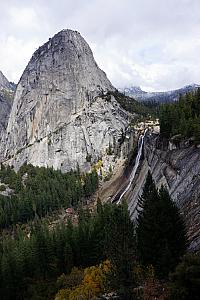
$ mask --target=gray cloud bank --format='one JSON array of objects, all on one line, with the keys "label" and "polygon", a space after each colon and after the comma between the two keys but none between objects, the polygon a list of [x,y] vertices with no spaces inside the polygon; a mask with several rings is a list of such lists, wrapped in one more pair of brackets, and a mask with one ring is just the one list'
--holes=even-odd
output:
[{"label": "gray cloud bank", "polygon": [[73,29],[80,32],[92,48],[96,60],[99,65],[107,74],[109,78],[116,87],[122,87],[134,85],[139,85],[148,90],[167,90],[177,88],[190,83],[200,83],[200,0],[194,0],[66,0],[34,0],[30,1],[22,0],[0,0],[0,68],[10,81],[18,81],[33,52],[57,32],[65,28]]}]

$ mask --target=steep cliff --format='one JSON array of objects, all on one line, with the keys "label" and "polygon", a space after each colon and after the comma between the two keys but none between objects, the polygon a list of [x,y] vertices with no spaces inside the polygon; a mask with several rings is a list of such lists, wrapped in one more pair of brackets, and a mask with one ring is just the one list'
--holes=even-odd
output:
[{"label": "steep cliff", "polygon": [[105,97],[106,92],[115,90],[103,71],[96,64],[91,50],[86,42],[77,31],[63,30],[57,34],[34,53],[18,84],[12,109],[8,123],[6,134],[3,136],[1,150],[1,160],[6,161],[11,164],[17,169],[25,162],[41,166],[51,166],[65,171],[76,168],[78,163],[81,169],[85,170],[89,169],[91,164],[107,154],[109,148],[120,146],[121,137],[125,133],[128,126],[129,116],[119,105],[113,96]]},{"label": "steep cliff", "polygon": [[6,100],[0,92],[0,138],[1,136],[5,131],[9,115],[11,108],[11,102],[7,101],[7,98]]},{"label": "steep cliff", "polygon": [[14,92],[13,90],[13,86],[7,79],[0,70],[0,138],[5,131],[7,124],[8,119],[11,109]]},{"label": "steep cliff", "polygon": [[0,90],[5,89],[10,90],[12,89],[12,85],[4,75],[0,69]]},{"label": "steep cliff", "polygon": [[159,187],[163,184],[167,187],[172,198],[180,209],[181,213],[185,219],[190,243],[190,248],[194,250],[200,248],[200,149],[194,146],[184,144],[179,148],[172,144],[171,143],[163,145],[158,135],[148,134],[146,136],[144,148],[144,158],[141,164],[140,168],[133,185],[132,190],[129,194],[129,209],[134,219],[137,213],[136,207],[137,207],[138,196],[141,194],[148,170],[150,169],[157,186]]}]

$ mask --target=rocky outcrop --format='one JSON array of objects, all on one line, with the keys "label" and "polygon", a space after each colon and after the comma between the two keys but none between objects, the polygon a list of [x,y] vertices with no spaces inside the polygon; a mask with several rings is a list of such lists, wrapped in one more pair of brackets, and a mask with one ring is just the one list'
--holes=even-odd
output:
[{"label": "rocky outcrop", "polygon": [[141,164],[139,171],[129,196],[129,208],[133,219],[137,213],[136,209],[137,205],[138,197],[141,194],[148,170],[150,170],[158,188],[163,184],[167,187],[172,198],[179,208],[186,222],[190,244],[190,248],[193,250],[200,248],[200,149],[194,146],[183,146],[177,149],[175,145],[168,144],[167,148],[161,143],[158,135],[151,134],[147,134],[145,141],[144,152],[144,159]]},{"label": "rocky outcrop", "polygon": [[0,92],[0,138],[2,134],[6,132],[5,131],[7,124],[8,119],[10,112],[12,103],[6,99],[5,98]]},{"label": "rocky outcrop", "polygon": [[77,168],[77,163],[82,170],[90,169],[90,165],[107,153],[109,148],[120,148],[121,139],[124,135],[128,126],[129,116],[119,105],[113,96],[105,96],[107,92],[115,90],[103,71],[96,65],[91,49],[79,33],[71,30],[63,30],[57,34],[34,53],[18,84],[12,109],[8,123],[7,130],[2,140],[1,159],[13,165],[17,169],[25,162],[41,166],[51,166],[66,171]]},{"label": "rocky outcrop", "polygon": [[0,90],[4,89],[6,90],[10,90],[14,89],[12,87],[12,85],[8,80],[3,74],[1,70],[0,73]]},{"label": "rocky outcrop", "polygon": [[0,138],[5,131],[7,124],[8,119],[11,109],[14,91],[13,90],[14,87],[7,79],[0,70]]}]

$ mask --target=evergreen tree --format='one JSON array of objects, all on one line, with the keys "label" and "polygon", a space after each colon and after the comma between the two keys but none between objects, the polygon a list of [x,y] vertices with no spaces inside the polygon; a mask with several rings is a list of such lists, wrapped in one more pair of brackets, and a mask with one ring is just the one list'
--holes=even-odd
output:
[{"label": "evergreen tree", "polygon": [[174,269],[179,261],[180,256],[183,255],[186,249],[186,236],[184,223],[175,204],[171,200],[167,190],[162,186],[158,194],[150,173],[148,175],[140,202],[143,210],[139,213],[137,230],[137,245],[139,258],[142,264],[147,265],[153,265],[157,276],[161,278],[168,276],[168,273]]},{"label": "evergreen tree", "polygon": [[37,217],[41,218],[63,207],[67,208],[67,207],[72,206],[76,208],[80,202],[84,202],[86,198],[91,196],[95,192],[98,187],[98,175],[95,169],[90,173],[81,175],[80,170],[62,174],[61,171],[55,170],[51,168],[35,167],[26,164],[20,168],[17,174],[16,172],[8,166],[6,167],[1,164],[0,175],[0,179],[2,183],[7,184],[13,189],[12,195],[6,196],[0,195],[0,228],[4,228],[16,223],[20,222],[24,223]]},{"label": "evergreen tree", "polygon": [[200,143],[200,121],[199,123],[200,117],[200,88],[194,92],[188,93],[185,95],[181,95],[178,101],[174,103],[166,104],[162,105],[160,109],[160,132],[162,136],[166,138],[170,138],[175,135],[179,135],[179,138],[183,139],[193,137],[196,143]]},{"label": "evergreen tree", "polygon": [[177,267],[174,273],[170,275],[171,287],[171,293],[170,300],[198,300],[199,298],[200,282],[200,251],[196,253],[191,253],[184,256],[181,262]]},{"label": "evergreen tree", "polygon": [[[107,221],[106,228],[106,252],[107,256],[111,263],[111,272],[108,278],[110,281],[111,286],[115,289],[122,298],[123,299],[133,299],[134,278],[133,277],[133,269],[135,262],[135,243],[134,226],[130,218],[127,206],[128,205],[124,202],[121,206],[114,205],[110,211],[110,217]],[[109,206],[107,209],[109,210]]]}]

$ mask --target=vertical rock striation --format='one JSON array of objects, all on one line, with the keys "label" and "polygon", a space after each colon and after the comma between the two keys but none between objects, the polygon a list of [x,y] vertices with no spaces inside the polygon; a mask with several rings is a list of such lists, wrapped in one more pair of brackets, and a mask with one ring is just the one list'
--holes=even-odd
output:
[{"label": "vertical rock striation", "polygon": [[12,85],[4,75],[0,69],[0,90],[4,89],[7,90],[12,90]]},{"label": "vertical rock striation", "polygon": [[13,86],[7,79],[0,70],[0,138],[5,131],[12,104],[13,96],[14,92],[13,91]]},{"label": "vertical rock striation", "polygon": [[137,204],[139,196],[141,195],[148,171],[150,170],[157,186],[159,188],[162,184],[167,187],[173,200],[179,208],[186,222],[190,244],[190,249],[195,250],[200,249],[200,171],[200,150],[198,147],[186,145],[182,145],[178,148],[174,145],[163,146],[158,135],[150,134],[146,136],[144,148],[144,159],[141,163],[140,169],[133,185],[132,191],[129,196],[129,208],[133,218],[137,217]]},{"label": "vertical rock striation", "polygon": [[3,136],[0,156],[2,160],[14,165],[17,170],[25,162],[41,166],[51,166],[65,171],[76,168],[78,163],[82,170],[88,169],[90,165],[105,154],[108,147],[115,147],[128,126],[128,114],[122,110],[113,96],[105,97],[106,92],[115,90],[103,71],[97,66],[90,48],[86,42],[78,32],[70,30],[63,30],[57,34],[34,53],[18,84],[10,117],[8,123],[6,134]]}]

